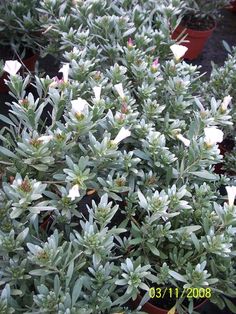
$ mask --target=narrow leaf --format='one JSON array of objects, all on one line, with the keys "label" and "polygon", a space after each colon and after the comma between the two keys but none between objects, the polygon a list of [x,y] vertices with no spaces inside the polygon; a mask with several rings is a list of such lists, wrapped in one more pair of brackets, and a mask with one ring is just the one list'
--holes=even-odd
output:
[{"label": "narrow leaf", "polygon": [[75,304],[81,292],[81,291],[83,284],[83,280],[79,279],[78,279],[75,284],[73,289],[72,296],[72,307]]},{"label": "narrow leaf", "polygon": [[198,177],[209,180],[217,180],[218,177],[215,175],[205,170],[201,170],[203,171],[190,172],[190,174],[192,174]]},{"label": "narrow leaf", "polygon": [[167,314],[175,314],[176,308],[175,304],[168,312]]},{"label": "narrow leaf", "polygon": [[232,301],[227,298],[224,297],[224,300],[227,306],[232,313],[236,313],[236,305],[233,304]]},{"label": "narrow leaf", "polygon": [[7,149],[3,147],[0,147],[0,153],[1,153],[6,156],[12,158],[17,158],[17,157],[14,153]]},{"label": "narrow leaf", "polygon": [[178,273],[174,271],[169,270],[169,274],[174,278],[179,281],[187,283],[187,279],[186,281],[185,277]]},{"label": "narrow leaf", "polygon": [[1,120],[6,123],[6,124],[11,125],[15,127],[15,124],[7,117],[1,114],[0,115],[0,120]]}]

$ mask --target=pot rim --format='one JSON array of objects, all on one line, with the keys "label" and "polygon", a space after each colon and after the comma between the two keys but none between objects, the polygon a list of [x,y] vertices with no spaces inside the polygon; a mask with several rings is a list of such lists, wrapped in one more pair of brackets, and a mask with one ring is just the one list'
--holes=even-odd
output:
[{"label": "pot rim", "polygon": [[[149,301],[147,302],[143,305],[144,308],[145,304],[153,311],[158,311],[162,313],[160,314],[167,314],[170,309],[169,310],[158,307],[152,304]],[[205,298],[201,303],[195,306],[194,307],[195,310],[199,308],[205,304],[205,303],[209,302],[209,299]],[[142,298],[142,296],[140,295],[138,295],[137,300],[140,302]],[[175,313],[177,314],[177,312]]]},{"label": "pot rim", "polygon": [[196,37],[206,37],[210,35],[215,29],[217,24],[216,25],[216,21],[215,24],[213,28],[205,30],[198,30],[192,29],[180,24],[175,28],[174,32],[181,34],[183,31],[184,35],[186,35]]}]

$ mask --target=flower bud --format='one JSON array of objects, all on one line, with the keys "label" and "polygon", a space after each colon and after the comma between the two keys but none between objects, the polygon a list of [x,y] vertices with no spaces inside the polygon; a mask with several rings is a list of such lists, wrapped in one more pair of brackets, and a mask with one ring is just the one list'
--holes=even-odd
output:
[{"label": "flower bud", "polygon": [[123,99],[125,98],[125,95],[123,89],[122,83],[120,83],[113,86],[115,87],[115,88],[120,97]]},{"label": "flower bud", "polygon": [[134,45],[133,44],[133,40],[130,38],[129,37],[127,44],[128,49],[132,49]]},{"label": "flower bud", "polygon": [[186,147],[189,147],[190,143],[190,142],[191,141],[186,138],[181,134],[177,134],[176,136],[179,140],[183,142]]},{"label": "flower bud", "polygon": [[225,112],[227,110],[228,106],[232,99],[232,97],[228,95],[229,96],[224,97],[223,102],[221,104],[221,108],[222,112]]},{"label": "flower bud", "polygon": [[154,60],[151,67],[151,71],[152,73],[156,73],[159,66],[159,59],[158,58]]}]

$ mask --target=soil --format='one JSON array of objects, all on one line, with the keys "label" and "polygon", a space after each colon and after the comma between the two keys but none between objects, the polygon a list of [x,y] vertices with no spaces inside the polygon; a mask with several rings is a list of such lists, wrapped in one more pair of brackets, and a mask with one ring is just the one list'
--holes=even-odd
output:
[{"label": "soil", "polygon": [[[9,46],[4,46],[3,49],[0,49],[0,60],[4,60],[4,61],[8,60],[17,59],[17,56],[14,50]],[[19,56],[23,56],[23,60],[24,59],[28,58],[34,55],[33,51],[27,48],[25,49],[22,47],[21,47],[18,52]]]},{"label": "soil", "polygon": [[[212,314],[210,313],[219,314],[226,314],[226,312],[219,311],[217,307],[212,304],[206,299],[200,299],[198,300],[194,300],[195,313],[206,314]],[[170,298],[169,299],[165,298],[164,299],[160,299],[157,302],[153,301],[155,299],[149,299],[148,303],[152,305],[157,307],[157,313],[161,312],[160,311],[160,310],[168,312],[175,304],[175,300]],[[138,306],[143,296],[139,295],[137,299],[134,301],[129,301],[127,305],[131,310],[135,310]],[[188,300],[187,300],[182,303],[187,307],[188,307]],[[232,314],[231,312],[227,312],[227,314]],[[150,312],[146,312],[144,313],[148,313]]]},{"label": "soil", "polygon": [[[165,288],[163,288],[162,293],[161,291],[162,297],[158,298],[159,297],[150,298],[148,302],[153,305],[157,307],[162,309],[169,310],[175,305],[177,300],[178,300],[175,295],[175,291],[176,291],[174,287],[169,287],[171,288],[168,288],[167,292],[163,298],[163,290],[165,290]],[[204,298],[200,298],[198,299],[194,299],[194,307],[196,307],[203,303],[205,300]],[[188,307],[189,302],[188,298],[184,299],[183,304],[184,306]]]},{"label": "soil", "polygon": [[207,16],[203,18],[194,16],[195,15],[188,15],[183,18],[181,25],[185,27],[190,29],[204,31],[212,29],[215,27],[216,23],[212,17],[208,16]]},{"label": "soil", "polygon": [[200,73],[206,73],[205,77],[206,81],[210,75],[212,67],[211,62],[213,62],[218,65],[222,66],[227,57],[227,52],[224,47],[222,43],[223,40],[227,42],[230,47],[236,46],[236,13],[228,10],[222,10],[222,17],[213,33],[212,37],[208,41],[202,53],[198,58],[193,61],[186,61],[195,65],[201,65]]}]

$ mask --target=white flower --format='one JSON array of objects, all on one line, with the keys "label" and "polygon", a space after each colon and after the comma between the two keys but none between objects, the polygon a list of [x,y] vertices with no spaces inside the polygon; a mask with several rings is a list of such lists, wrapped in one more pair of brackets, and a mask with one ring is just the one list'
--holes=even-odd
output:
[{"label": "white flower", "polygon": [[43,143],[47,143],[54,138],[53,137],[52,135],[44,135],[46,136],[42,136],[37,139],[43,142]]},{"label": "white flower", "polygon": [[124,139],[130,136],[131,134],[131,132],[127,129],[126,129],[123,127],[122,127],[119,132],[115,139],[112,141],[116,144],[117,144],[123,140]]},{"label": "white flower", "polygon": [[11,75],[16,75],[16,74],[19,70],[21,67],[21,63],[19,61],[15,60],[8,60],[7,62],[6,60],[3,70]]},{"label": "white flower", "polygon": [[183,137],[183,135],[181,134],[177,134],[176,137],[181,141],[185,144],[184,145],[188,147],[190,144],[190,140],[186,139],[188,138]]},{"label": "white flower", "polygon": [[79,187],[78,183],[77,185],[76,183],[69,191],[68,197],[71,198],[72,201],[76,199],[75,198],[80,196]]},{"label": "white flower", "polygon": [[224,97],[223,101],[221,105],[221,109],[224,111],[226,111],[228,106],[232,99],[233,98],[229,95],[225,97]]},{"label": "white flower", "polygon": [[122,83],[120,83],[113,86],[115,87],[115,88],[120,97],[123,99],[125,98],[125,95],[123,89]]},{"label": "white flower", "polygon": [[226,189],[228,196],[228,203],[230,207],[234,205],[234,200],[236,196],[236,186],[227,186]]},{"label": "white flower", "polygon": [[87,101],[81,98],[76,99],[78,100],[73,100],[71,101],[72,105],[72,113],[79,114],[88,115],[88,107],[89,105]]},{"label": "white flower", "polygon": [[58,71],[62,73],[63,73],[63,78],[64,82],[68,82],[69,70],[69,63],[65,63],[67,64],[64,64],[60,70]]},{"label": "white flower", "polygon": [[182,45],[174,44],[171,46],[170,47],[170,48],[174,56],[177,61],[183,57],[188,49],[188,48]]},{"label": "white flower", "polygon": [[215,127],[207,127],[209,128],[204,128],[205,138],[204,140],[205,142],[208,146],[212,146],[223,141],[223,137],[224,133],[220,130]]},{"label": "white flower", "polygon": [[97,87],[93,87],[93,89],[95,96],[95,100],[98,101],[100,100],[101,92],[101,86],[95,86]]}]

